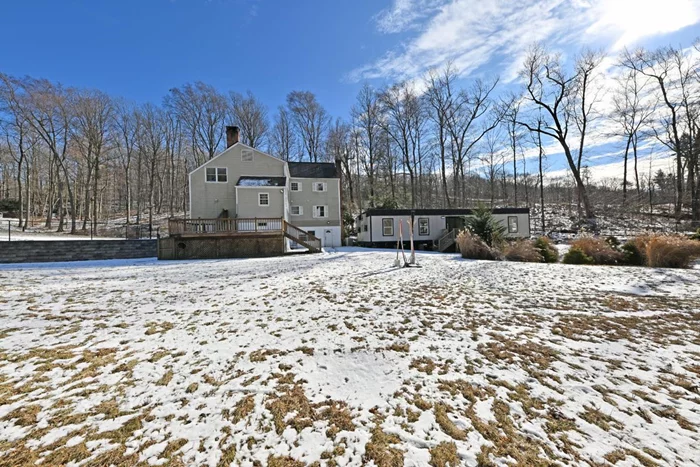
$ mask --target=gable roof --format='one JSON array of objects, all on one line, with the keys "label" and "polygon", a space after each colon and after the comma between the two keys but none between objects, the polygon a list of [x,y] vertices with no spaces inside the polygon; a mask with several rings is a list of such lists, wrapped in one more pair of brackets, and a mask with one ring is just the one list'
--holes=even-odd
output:
[{"label": "gable roof", "polygon": [[300,162],[288,162],[290,176],[298,178],[339,178],[340,176],[337,172],[336,165],[333,163],[322,163]]},{"label": "gable roof", "polygon": [[286,177],[276,177],[254,176],[240,176],[235,186],[248,187],[284,187],[286,184]]},{"label": "gable roof", "polygon": [[260,155],[270,158],[282,164],[286,163],[277,157],[273,156],[251,146],[238,142],[225,149],[211,159],[205,162],[199,166],[190,171],[188,175],[190,176],[194,173],[198,171],[206,166],[208,166],[221,157],[230,154],[231,150],[238,147],[249,149]]}]

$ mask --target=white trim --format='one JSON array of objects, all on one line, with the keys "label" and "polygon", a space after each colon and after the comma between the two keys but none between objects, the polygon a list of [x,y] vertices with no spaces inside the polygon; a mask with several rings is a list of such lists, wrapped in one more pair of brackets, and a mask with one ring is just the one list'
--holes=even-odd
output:
[{"label": "white trim", "polygon": [[[189,213],[186,212],[185,217],[191,219],[192,217],[192,173],[188,174],[188,187],[189,209]],[[236,201],[237,203],[237,199],[236,197]]]},{"label": "white trim", "polygon": [[[258,195],[258,206],[261,207],[269,207],[270,205],[270,193],[268,192],[259,192]],[[267,204],[262,204],[261,200],[261,196],[263,195],[267,196]]]},{"label": "white trim", "polygon": [[[215,166],[213,167],[206,167],[204,173],[205,183],[228,183],[229,179],[228,174],[228,167],[221,167]],[[214,170],[215,181],[209,181],[207,172],[210,168]],[[225,170],[226,181],[219,181],[219,170],[221,169]]]}]

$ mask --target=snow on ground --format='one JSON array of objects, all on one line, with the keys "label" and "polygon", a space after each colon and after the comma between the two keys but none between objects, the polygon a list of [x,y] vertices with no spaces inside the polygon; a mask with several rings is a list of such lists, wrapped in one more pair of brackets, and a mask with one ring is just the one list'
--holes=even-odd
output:
[{"label": "snow on ground", "polygon": [[2,266],[0,275],[0,465],[136,465],[226,465],[258,466],[348,465],[407,466],[430,465],[696,465],[700,460],[700,271],[465,261],[454,255],[418,254],[422,268],[393,269],[394,253],[384,250],[341,249],[334,253],[261,259],[186,262],[126,261],[77,264]]}]

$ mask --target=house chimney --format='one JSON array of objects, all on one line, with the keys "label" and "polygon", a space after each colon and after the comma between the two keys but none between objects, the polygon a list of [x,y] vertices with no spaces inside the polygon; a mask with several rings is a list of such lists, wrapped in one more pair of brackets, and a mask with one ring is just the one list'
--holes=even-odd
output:
[{"label": "house chimney", "polygon": [[239,135],[240,131],[238,126],[226,126],[226,134],[227,148],[229,148],[235,144],[239,142]]}]

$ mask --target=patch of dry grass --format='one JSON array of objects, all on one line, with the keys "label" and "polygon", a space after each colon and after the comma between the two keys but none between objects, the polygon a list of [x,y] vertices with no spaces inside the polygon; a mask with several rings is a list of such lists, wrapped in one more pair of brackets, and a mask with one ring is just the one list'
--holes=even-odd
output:
[{"label": "patch of dry grass", "polygon": [[392,446],[401,442],[400,438],[395,435],[386,433],[382,430],[381,425],[383,421],[381,418],[376,418],[370,441],[365,445],[365,453],[363,457],[363,462],[366,463],[373,461],[377,467],[403,467],[404,463],[404,453],[399,449]]},{"label": "patch of dry grass", "polygon": [[430,466],[435,467],[456,467],[460,465],[460,460],[455,443],[451,442],[443,442],[429,450],[430,456]]},{"label": "patch of dry grass", "polygon": [[467,436],[467,432],[457,427],[450,419],[448,415],[448,408],[445,404],[439,403],[434,405],[434,412],[436,421],[442,430],[444,432],[454,439],[459,440],[465,440]]}]

